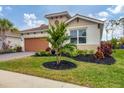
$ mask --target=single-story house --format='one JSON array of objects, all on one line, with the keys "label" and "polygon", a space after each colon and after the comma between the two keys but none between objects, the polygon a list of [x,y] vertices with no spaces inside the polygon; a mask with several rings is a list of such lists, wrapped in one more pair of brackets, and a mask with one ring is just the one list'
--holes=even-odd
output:
[{"label": "single-story house", "polygon": [[53,25],[58,22],[64,22],[68,24],[67,30],[67,34],[71,37],[69,42],[76,44],[78,49],[82,49],[80,50],[87,49],[96,49],[100,44],[100,42],[102,37],[104,21],[103,21],[96,19],[81,15],[77,14],[73,16],[69,15],[70,14],[66,11],[62,12],[50,14],[45,15],[45,19],[46,17],[48,20],[48,25],[43,24],[39,27],[28,29],[21,31],[21,35],[23,39],[23,43],[24,42],[22,46],[23,46],[24,51],[35,51],[44,50],[50,46],[50,45],[46,38],[48,35],[46,31],[49,27],[51,25]]},{"label": "single-story house", "polygon": [[[10,48],[13,48],[17,46],[21,46],[21,41],[22,43],[21,38],[19,33],[15,33],[11,31],[7,31],[6,33],[5,31],[5,38],[4,42],[8,45],[9,45]],[[0,33],[0,49],[2,49],[2,43],[3,45],[2,41],[2,37]]]}]

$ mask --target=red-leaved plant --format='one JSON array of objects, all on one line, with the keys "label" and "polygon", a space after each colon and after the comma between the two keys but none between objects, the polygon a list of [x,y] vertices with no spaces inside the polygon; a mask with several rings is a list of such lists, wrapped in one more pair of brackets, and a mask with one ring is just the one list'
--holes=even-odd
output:
[{"label": "red-leaved plant", "polygon": [[110,57],[112,53],[112,47],[111,43],[107,42],[103,42],[103,40],[100,44],[100,47],[97,48],[97,52],[95,53],[95,57],[99,59],[103,59],[105,57]]}]

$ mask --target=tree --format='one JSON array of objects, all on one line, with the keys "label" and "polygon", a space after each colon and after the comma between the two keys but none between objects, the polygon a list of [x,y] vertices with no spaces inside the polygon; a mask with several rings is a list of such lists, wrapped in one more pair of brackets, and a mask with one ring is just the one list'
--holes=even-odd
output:
[{"label": "tree", "polygon": [[113,38],[114,32],[118,24],[116,20],[109,20],[110,24],[110,29],[112,32],[111,36],[112,34],[112,38]]},{"label": "tree", "polygon": [[118,21],[120,22],[120,26],[122,26],[123,32],[123,37],[124,35],[124,18],[122,18]]},{"label": "tree", "polygon": [[105,26],[106,36],[106,40],[108,40],[108,36],[110,29],[110,23],[111,22],[107,21],[106,20],[105,24],[104,28]]},{"label": "tree", "polygon": [[67,25],[68,24],[66,24],[62,22],[62,23],[55,24],[54,26],[50,26],[50,27],[47,31],[49,36],[47,37],[49,38],[47,38],[50,43],[51,44],[53,49],[55,50],[56,54],[57,64],[60,64],[61,60],[61,53],[65,50],[67,49],[71,51],[74,49],[75,49],[76,46],[74,44],[68,43],[66,42],[68,41],[70,37],[66,34],[67,30],[66,31]]},{"label": "tree", "polygon": [[0,35],[2,42],[2,49],[4,49],[4,47],[6,36],[6,32],[9,31],[15,32],[19,32],[17,28],[14,27],[13,23],[12,23],[7,19],[0,19]]}]

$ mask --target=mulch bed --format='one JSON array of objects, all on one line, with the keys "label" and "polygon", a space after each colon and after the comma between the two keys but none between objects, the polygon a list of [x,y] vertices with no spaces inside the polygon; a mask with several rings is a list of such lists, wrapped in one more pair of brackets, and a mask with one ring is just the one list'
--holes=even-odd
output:
[{"label": "mulch bed", "polygon": [[106,57],[103,59],[96,59],[93,54],[88,54],[90,55],[79,55],[73,58],[78,61],[79,61],[92,63],[105,64],[109,65],[114,64],[116,60],[112,57],[111,56],[107,57]]},{"label": "mulch bed", "polygon": [[61,70],[70,69],[78,67],[76,66],[77,65],[73,63],[68,61],[62,60],[61,60],[60,64],[57,64],[56,61],[51,62],[47,62],[43,63],[43,66],[50,69]]}]

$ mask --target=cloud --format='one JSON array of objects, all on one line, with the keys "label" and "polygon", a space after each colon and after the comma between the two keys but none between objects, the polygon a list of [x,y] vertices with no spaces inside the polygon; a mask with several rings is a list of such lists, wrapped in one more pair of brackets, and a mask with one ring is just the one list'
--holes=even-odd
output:
[{"label": "cloud", "polygon": [[114,14],[122,13],[123,12],[124,14],[124,5],[118,5],[114,7],[112,7],[114,6],[107,8],[108,11]]},{"label": "cloud", "polygon": [[92,14],[88,14],[89,17],[95,18],[96,17]]},{"label": "cloud", "polygon": [[103,11],[95,14],[88,14],[89,17],[95,18],[103,21],[107,20],[107,19],[109,15],[107,12]]},{"label": "cloud", "polygon": [[108,17],[109,16],[108,12],[104,11],[100,12],[97,14],[101,17]]},{"label": "cloud", "polygon": [[2,12],[3,8],[4,7],[0,6],[0,12]]},{"label": "cloud", "polygon": [[12,10],[12,7],[8,6],[4,8],[7,10]]},{"label": "cloud", "polygon": [[3,16],[2,10],[3,12],[3,7],[1,5],[0,7],[0,16]]},{"label": "cloud", "polygon": [[36,15],[33,13],[24,13],[24,21],[28,27],[34,27],[42,25],[40,24],[45,24],[45,21],[37,19]]}]

